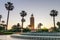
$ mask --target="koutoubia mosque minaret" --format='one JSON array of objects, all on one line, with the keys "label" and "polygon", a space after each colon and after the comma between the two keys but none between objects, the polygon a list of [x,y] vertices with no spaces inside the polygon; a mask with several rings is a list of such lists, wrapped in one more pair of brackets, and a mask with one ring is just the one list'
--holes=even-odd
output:
[{"label": "koutoubia mosque minaret", "polygon": [[30,23],[31,29],[33,32],[34,28],[34,18],[33,13],[30,18]]}]

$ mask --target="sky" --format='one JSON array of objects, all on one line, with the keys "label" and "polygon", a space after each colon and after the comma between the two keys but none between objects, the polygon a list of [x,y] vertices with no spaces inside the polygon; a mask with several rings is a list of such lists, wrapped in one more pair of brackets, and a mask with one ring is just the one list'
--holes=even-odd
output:
[{"label": "sky", "polygon": [[[49,15],[51,10],[53,10],[53,9],[58,11],[58,16],[56,18],[56,23],[59,21],[60,21],[60,0],[0,0],[0,15],[2,15],[2,20],[4,20],[6,24],[7,16],[8,13],[6,12],[8,12],[5,7],[5,3],[9,2],[13,3],[14,7],[13,11],[10,11],[9,22],[8,30],[9,29],[13,26],[12,25],[19,23],[20,23],[21,26],[21,19],[20,12],[23,10],[27,12],[27,16],[25,17],[24,17],[26,21],[25,23],[24,21],[24,27],[26,27],[30,24],[30,20],[31,14],[33,14],[35,19],[35,29],[37,27],[39,23],[42,23],[44,25],[41,27],[45,27],[48,28],[53,27],[53,18]],[[56,25],[56,26],[57,26],[58,25]]]}]

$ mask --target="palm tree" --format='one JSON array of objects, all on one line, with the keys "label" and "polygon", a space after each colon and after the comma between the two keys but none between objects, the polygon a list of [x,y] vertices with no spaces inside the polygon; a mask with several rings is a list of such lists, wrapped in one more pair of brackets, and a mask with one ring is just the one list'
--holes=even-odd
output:
[{"label": "palm tree", "polygon": [[38,28],[42,28],[40,27],[44,24],[40,23],[38,24]]},{"label": "palm tree", "polygon": [[0,15],[0,23],[1,21],[2,15]]},{"label": "palm tree", "polygon": [[54,29],[56,28],[55,25],[55,18],[58,14],[58,11],[54,10],[51,10],[50,16],[52,16],[53,17]]},{"label": "palm tree", "polygon": [[9,18],[9,14],[11,10],[12,11],[14,7],[13,4],[14,3],[8,2],[5,4],[5,7],[8,11],[7,19],[7,23],[6,30],[7,30]]},{"label": "palm tree", "polygon": [[28,14],[24,11],[23,10],[20,14],[21,18],[22,17],[21,21],[22,23],[22,27],[21,32],[23,32],[23,24],[25,21],[24,17]]}]

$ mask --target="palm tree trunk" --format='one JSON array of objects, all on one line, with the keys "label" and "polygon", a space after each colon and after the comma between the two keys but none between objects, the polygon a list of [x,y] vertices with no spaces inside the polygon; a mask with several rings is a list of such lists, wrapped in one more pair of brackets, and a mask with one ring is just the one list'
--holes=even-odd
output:
[{"label": "palm tree trunk", "polygon": [[[22,30],[23,28],[23,21],[22,22]],[[23,17],[21,18],[23,19]]]},{"label": "palm tree trunk", "polygon": [[0,19],[0,25],[1,23],[1,17]]},{"label": "palm tree trunk", "polygon": [[55,17],[53,17],[54,28],[55,30]]},{"label": "palm tree trunk", "polygon": [[1,23],[1,19],[0,17],[0,21]]},{"label": "palm tree trunk", "polygon": [[7,20],[7,22],[6,31],[8,27],[9,15],[9,9],[8,11]]},{"label": "palm tree trunk", "polygon": [[[21,34],[23,31],[23,21],[22,19],[22,23]],[[22,18],[23,20],[23,17]]]}]

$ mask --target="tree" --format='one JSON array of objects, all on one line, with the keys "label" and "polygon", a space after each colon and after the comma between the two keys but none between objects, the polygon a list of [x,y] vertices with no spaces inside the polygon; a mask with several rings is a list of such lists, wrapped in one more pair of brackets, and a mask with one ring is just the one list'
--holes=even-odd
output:
[{"label": "tree", "polygon": [[44,27],[43,29],[38,29],[37,32],[48,32],[48,29]]},{"label": "tree", "polygon": [[59,27],[60,30],[60,22],[57,22],[57,26]]},{"label": "tree", "polygon": [[56,28],[55,23],[55,18],[58,14],[58,11],[54,10],[51,10],[50,16],[52,16],[53,17],[54,29]]},{"label": "tree", "polygon": [[7,19],[7,23],[6,30],[7,30],[9,18],[9,14],[11,10],[12,11],[14,7],[13,4],[14,3],[8,2],[5,4],[5,7],[8,11]]},{"label": "tree", "polygon": [[4,26],[0,24],[0,31],[4,30],[6,28]]},{"label": "tree", "polygon": [[42,28],[40,27],[44,24],[40,23],[38,24],[38,28]]},{"label": "tree", "polygon": [[23,31],[24,32],[30,32],[32,31],[28,28],[24,28]]},{"label": "tree", "polygon": [[20,24],[18,23],[17,22],[17,27],[21,28],[20,27]]},{"label": "tree", "polygon": [[2,23],[5,23],[5,21],[2,21]]},{"label": "tree", "polygon": [[23,10],[20,14],[21,18],[22,17],[21,21],[22,23],[22,27],[21,32],[23,32],[23,24],[25,21],[24,17],[28,14],[24,11]]},{"label": "tree", "polygon": [[1,21],[2,15],[0,15],[0,23]]},{"label": "tree", "polygon": [[[21,30],[20,26],[14,25],[13,25],[11,30],[13,31],[11,32],[20,32],[20,28]],[[19,25],[19,24],[18,23],[18,25]]]},{"label": "tree", "polygon": [[14,25],[13,24],[12,29],[16,29],[17,27],[18,26]]}]

